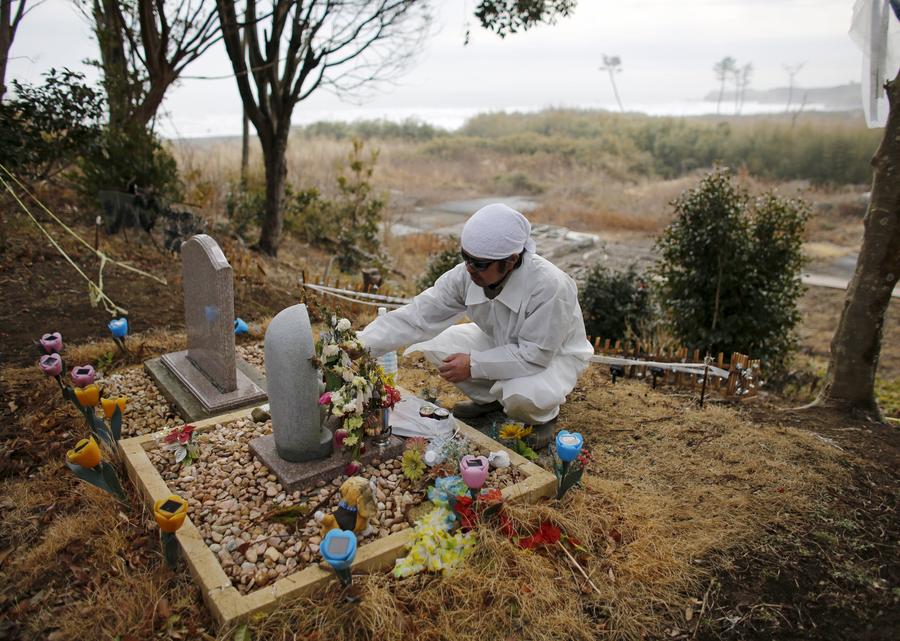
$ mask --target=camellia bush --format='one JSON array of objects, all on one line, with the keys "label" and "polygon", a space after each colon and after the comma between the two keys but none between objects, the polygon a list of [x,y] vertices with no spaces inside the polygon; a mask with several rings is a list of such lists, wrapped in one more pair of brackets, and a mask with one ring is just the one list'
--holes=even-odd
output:
[{"label": "camellia bush", "polygon": [[675,335],[685,346],[715,353],[739,351],[761,359],[770,373],[782,371],[796,342],[794,329],[799,317],[797,301],[803,290],[799,275],[803,264],[802,236],[810,208],[804,201],[781,198],[771,193],[753,197],[736,183],[728,169],[719,167],[704,177],[697,187],[687,191],[674,201],[675,218],[656,242],[661,257],[654,270],[660,280],[660,302]]},{"label": "camellia bush", "polygon": [[598,263],[589,272],[580,289],[579,296],[587,335],[594,337],[602,337],[615,340],[625,338],[628,329],[634,329],[642,319],[646,319],[653,314],[648,285],[644,277],[632,266],[623,271],[610,271],[602,263]]}]

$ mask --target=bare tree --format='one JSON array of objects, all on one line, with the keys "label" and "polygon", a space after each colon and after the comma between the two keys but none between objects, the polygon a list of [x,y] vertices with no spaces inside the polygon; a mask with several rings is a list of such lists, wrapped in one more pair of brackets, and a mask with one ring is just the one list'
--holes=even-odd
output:
[{"label": "bare tree", "polygon": [[806,62],[801,62],[793,65],[785,64],[781,65],[787,73],[789,77],[788,94],[787,102],[785,112],[789,113],[792,102],[795,83],[795,79],[800,70],[805,66]]},{"label": "bare tree", "polygon": [[220,38],[215,8],[202,0],[134,0],[130,2],[115,0],[80,0],[80,7],[91,22],[100,48],[103,82],[107,94],[111,127],[120,129],[130,125],[145,126],[155,117],[167,90],[179,77],[187,66],[201,55]]},{"label": "bare tree", "polygon": [[[266,175],[266,199],[264,216],[258,248],[269,255],[277,255],[283,225],[283,207],[287,170],[285,157],[293,112],[296,104],[323,87],[343,95],[357,93],[373,83],[396,77],[409,63],[418,43],[427,35],[431,19],[428,3],[418,0],[273,0],[269,20],[258,18],[256,0],[246,0],[245,22],[238,22],[234,0],[216,0],[225,46],[232,64],[243,104],[260,140]],[[247,50],[244,56],[241,45],[242,33],[247,38]]]},{"label": "bare tree", "polygon": [[40,2],[32,2],[31,7],[26,9],[27,0],[0,0],[0,101],[5,94],[6,90],[5,80],[10,49],[15,38],[17,29],[25,15]]},{"label": "bare tree", "polygon": [[717,115],[720,113],[721,105],[724,95],[726,81],[736,68],[736,61],[732,56],[727,56],[720,61],[714,64],[713,69],[716,78],[720,83],[720,90],[717,102]]},{"label": "bare tree", "polygon": [[607,71],[614,93],[616,99],[621,112],[624,113],[624,108],[620,99],[615,80],[615,74],[622,71],[621,67],[622,63],[619,56],[608,56],[603,53],[603,65],[599,69],[602,71]]},{"label": "bare tree", "polygon": [[900,276],[900,71],[896,77],[885,84],[889,103],[889,113],[882,140],[872,160],[874,171],[871,195],[864,222],[864,236],[854,275],[848,288],[841,319],[831,344],[831,357],[822,390],[814,404],[852,410],[874,419],[882,419],[875,397],[874,386],[882,340],[885,314]]}]

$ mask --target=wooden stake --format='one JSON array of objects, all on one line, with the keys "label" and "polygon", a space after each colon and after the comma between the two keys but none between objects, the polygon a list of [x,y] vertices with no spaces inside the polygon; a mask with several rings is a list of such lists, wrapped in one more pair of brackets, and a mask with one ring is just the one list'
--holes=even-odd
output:
[{"label": "wooden stake", "polygon": [[574,566],[579,571],[589,584],[599,596],[604,597],[603,593],[600,591],[574,557],[569,552],[562,543],[561,541],[557,541],[558,545],[563,551]]}]

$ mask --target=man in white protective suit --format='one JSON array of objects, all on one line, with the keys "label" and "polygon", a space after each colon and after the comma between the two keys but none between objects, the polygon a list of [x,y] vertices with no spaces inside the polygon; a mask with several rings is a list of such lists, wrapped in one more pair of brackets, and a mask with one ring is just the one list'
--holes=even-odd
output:
[{"label": "man in white protective suit", "polygon": [[[575,281],[550,262],[536,254],[529,221],[522,214],[503,204],[491,204],[480,209],[467,220],[461,235],[462,262],[441,276],[432,287],[417,295],[408,305],[375,319],[358,336],[375,357],[412,342],[406,353],[421,351],[438,369],[441,377],[454,384],[472,400],[457,404],[452,411],[460,419],[473,418],[502,409],[508,417],[536,427],[530,442],[533,447],[544,447],[553,436],[559,409],[589,363],[593,350],[586,337]],[[472,323],[454,324],[465,315]]]}]

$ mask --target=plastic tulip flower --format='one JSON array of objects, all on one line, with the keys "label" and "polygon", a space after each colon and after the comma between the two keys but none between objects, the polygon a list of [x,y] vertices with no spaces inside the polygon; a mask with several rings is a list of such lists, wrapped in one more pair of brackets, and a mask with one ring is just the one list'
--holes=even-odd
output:
[{"label": "plastic tulip flower", "polygon": [[584,443],[583,437],[580,433],[561,430],[556,437],[556,455],[560,462],[555,470],[558,483],[557,500],[561,499],[567,491],[581,480],[584,470],[584,465],[571,466],[572,462],[577,460],[581,461],[580,457]]},{"label": "plastic tulip flower", "polygon": [[108,323],[108,328],[111,332],[114,338],[123,339],[128,335],[128,322],[126,317],[116,319],[110,320]]},{"label": "plastic tulip flower", "polygon": [[[59,354],[54,353],[52,354],[46,354],[39,359],[39,368],[48,376],[55,376],[58,380],[61,375],[63,367],[63,362]],[[59,381],[61,386],[61,381]]]},{"label": "plastic tulip flower", "polygon": [[154,515],[161,532],[161,544],[164,557],[168,565],[174,569],[178,560],[178,547],[175,533],[183,524],[187,515],[188,504],[186,500],[176,495],[170,495],[169,497],[157,500],[154,504]]},{"label": "plastic tulip flower", "polygon": [[44,334],[39,341],[39,345],[45,354],[58,354],[62,349],[62,335],[58,332]]},{"label": "plastic tulip flower", "polygon": [[78,478],[91,484],[113,495],[122,503],[128,503],[114,467],[110,464],[102,460],[102,453],[97,441],[92,437],[78,441],[73,449],[68,451],[66,465]]},{"label": "plastic tulip flower", "polygon": [[324,559],[334,570],[341,582],[345,587],[350,585],[352,581],[350,567],[355,557],[357,546],[357,536],[351,531],[337,528],[329,531],[322,541],[319,549]]},{"label": "plastic tulip flower", "polygon": [[477,498],[477,493],[485,483],[489,472],[489,460],[483,456],[478,456],[466,455],[461,458],[459,463],[461,475],[465,484],[470,490],[473,499]]},{"label": "plastic tulip flower", "polygon": [[247,323],[243,319],[239,318],[235,318],[234,323],[234,332],[236,335],[241,334],[245,334],[249,333],[249,327]]},{"label": "plastic tulip flower", "polygon": [[105,418],[110,420],[113,416],[117,407],[118,407],[121,414],[124,414],[127,402],[127,397],[120,397],[115,399],[109,398],[105,398],[101,399],[101,404]]},{"label": "plastic tulip flower", "polygon": [[583,438],[581,434],[576,432],[569,432],[565,430],[561,430],[556,437],[556,453],[560,460],[565,463],[570,463],[578,457],[583,445]]},{"label": "plastic tulip flower", "polygon": [[83,387],[76,388],[74,392],[77,400],[80,405],[85,408],[93,408],[98,404],[100,395],[99,387],[96,384],[92,383]]},{"label": "plastic tulip flower", "polygon": [[67,453],[67,458],[69,462],[79,465],[84,468],[92,469],[98,466],[101,461],[101,452],[99,446],[92,436],[78,442],[74,448]]},{"label": "plastic tulip flower", "polygon": [[74,367],[71,372],[71,378],[73,383],[76,387],[83,388],[93,383],[95,378],[95,372],[93,367],[90,364]]}]

